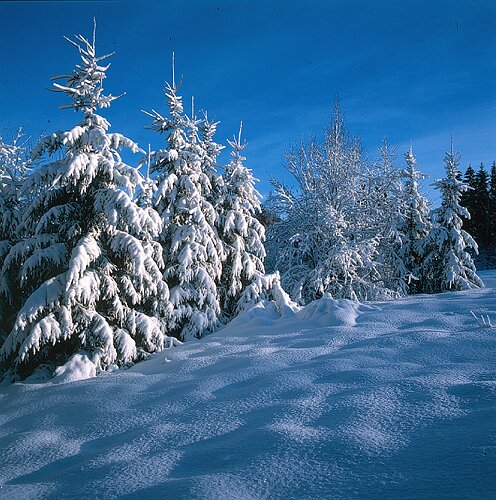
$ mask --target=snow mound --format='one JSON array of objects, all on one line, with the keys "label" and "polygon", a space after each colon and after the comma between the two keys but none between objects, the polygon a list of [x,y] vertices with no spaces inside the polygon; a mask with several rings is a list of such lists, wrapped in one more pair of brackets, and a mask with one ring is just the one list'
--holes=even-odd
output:
[{"label": "snow mound", "polygon": [[319,300],[314,301],[309,304],[296,313],[296,317],[301,320],[309,321],[320,326],[355,326],[360,309],[360,304],[349,300],[335,300],[327,294]]},{"label": "snow mound", "polygon": [[96,376],[96,366],[86,354],[75,354],[63,365],[59,367],[55,370],[54,377],[52,380],[53,383],[65,383],[78,381],[88,379]]}]

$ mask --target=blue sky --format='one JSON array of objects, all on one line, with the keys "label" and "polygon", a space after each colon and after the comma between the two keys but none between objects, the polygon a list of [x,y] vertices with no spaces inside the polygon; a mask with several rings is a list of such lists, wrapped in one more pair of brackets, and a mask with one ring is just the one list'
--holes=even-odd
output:
[{"label": "blue sky", "polygon": [[236,132],[243,119],[249,165],[261,181],[259,188],[265,195],[270,189],[269,178],[283,176],[282,162],[289,144],[319,133],[329,118],[335,95],[339,94],[350,131],[360,136],[369,155],[373,156],[384,135],[403,152],[412,140],[419,166],[433,178],[443,175],[442,160],[453,132],[456,147],[462,154],[462,168],[483,162],[488,166],[496,157],[496,8],[495,0],[307,1],[240,0],[236,1],[187,1],[0,2],[0,129],[11,129],[23,124],[30,133],[66,128],[76,123],[77,118],[71,110],[58,110],[65,97],[47,91],[52,75],[69,72],[77,61],[76,50],[61,37],[79,33],[91,35],[93,15],[98,20],[97,47],[101,54],[116,50],[106,83],[106,92],[127,94],[103,114],[112,122],[112,131],[121,132],[138,141],[143,148],[151,141],[152,148],[161,146],[161,137],[143,128],[149,122],[139,109],[166,110],[162,89],[165,80],[170,79],[170,51],[176,53],[176,72],[185,76],[181,90],[187,103],[194,93],[197,109],[204,109],[221,122],[216,139],[223,143]]}]

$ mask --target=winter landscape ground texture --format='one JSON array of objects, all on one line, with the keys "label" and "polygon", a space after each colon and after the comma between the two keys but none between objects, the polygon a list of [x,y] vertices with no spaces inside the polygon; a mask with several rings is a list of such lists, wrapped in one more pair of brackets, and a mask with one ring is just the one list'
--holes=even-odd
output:
[{"label": "winter landscape ground texture", "polygon": [[217,334],[164,351],[129,369],[68,383],[62,374],[51,382],[39,385],[35,380],[0,387],[0,498],[241,498],[496,498],[496,329],[478,326],[470,311],[496,319],[496,272],[481,273],[487,288],[462,292],[412,296],[395,301],[364,304],[323,298],[297,310],[285,308],[280,316],[272,304],[261,304],[237,318]]}]

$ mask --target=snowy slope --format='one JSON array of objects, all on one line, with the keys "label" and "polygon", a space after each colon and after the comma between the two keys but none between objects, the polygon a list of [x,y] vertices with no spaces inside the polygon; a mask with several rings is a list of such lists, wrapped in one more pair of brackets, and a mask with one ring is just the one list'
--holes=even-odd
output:
[{"label": "snowy slope", "polygon": [[469,311],[488,314],[496,324],[496,273],[482,273],[487,289],[430,296],[419,296],[394,302],[359,305],[349,302],[323,299],[295,313],[287,311],[281,319],[271,307],[253,309],[217,334],[161,353],[131,369],[83,381],[60,384],[20,384],[0,387],[0,498],[241,498],[496,498],[496,329],[479,328]]}]

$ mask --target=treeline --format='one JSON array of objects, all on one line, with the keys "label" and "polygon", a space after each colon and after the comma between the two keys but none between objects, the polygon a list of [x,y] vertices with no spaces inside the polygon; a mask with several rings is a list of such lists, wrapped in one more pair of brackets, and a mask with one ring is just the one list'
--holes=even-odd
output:
[{"label": "treeline", "polygon": [[464,228],[473,236],[477,243],[479,248],[479,256],[476,258],[480,267],[487,268],[492,268],[496,267],[496,162],[493,163],[489,174],[482,162],[476,172],[472,166],[468,166],[463,177],[463,182],[471,188],[462,195],[461,203],[470,212],[470,218],[464,218],[463,221]]},{"label": "treeline", "polygon": [[[92,43],[78,34],[74,42],[82,60],[70,74],[58,78],[52,89],[70,98],[65,107],[80,113],[81,121],[69,130],[52,132],[31,151],[23,145],[20,135],[9,143],[0,140],[1,193],[0,200],[0,369],[5,375],[25,377],[42,364],[89,367],[95,372],[137,361],[180,340],[199,337],[215,329],[258,300],[270,297],[277,277],[264,275],[264,228],[255,216],[260,212],[260,199],[252,172],[244,166],[242,131],[230,142],[231,160],[220,168],[217,160],[222,147],[214,141],[217,123],[210,121],[206,113],[200,118],[186,115],[176,82],[165,86],[168,115],[150,112],[150,128],[165,137],[164,148],[145,153],[135,142],[110,130],[110,123],[96,112],[109,107],[117,97],[104,94],[103,84],[109,65],[95,53],[95,35]],[[136,167],[125,164],[119,154],[124,147],[142,158]],[[137,167],[148,172],[145,177]]]},{"label": "treeline", "polygon": [[477,245],[469,233],[462,228],[463,220],[469,218],[468,211],[459,203],[470,187],[460,179],[460,157],[452,144],[444,159],[446,176],[433,184],[441,196],[441,207],[431,211],[427,199],[421,194],[419,181],[427,176],[418,171],[412,147],[404,154],[404,168],[397,167],[394,150],[385,142],[381,145],[377,161],[366,161],[359,141],[347,132],[342,114],[337,103],[331,125],[324,130],[323,139],[295,146],[287,156],[286,169],[294,180],[290,188],[274,179],[275,190],[266,206],[265,217],[272,216],[272,222],[267,229],[267,269],[280,271],[283,285],[294,301],[305,304],[327,293],[334,297],[358,300],[380,300],[412,293],[434,293],[484,286],[477,275],[471,252],[477,253]]},{"label": "treeline", "polygon": [[[322,140],[294,146],[285,165],[295,181],[292,189],[274,180],[276,192],[263,212],[252,172],[246,168],[241,130],[228,144],[232,153],[227,165],[218,165],[222,146],[214,140],[217,124],[204,115],[186,114],[175,78],[164,87],[168,113],[149,111],[150,128],[165,139],[161,148],[146,152],[130,139],[110,130],[110,123],[97,112],[110,106],[117,97],[104,93],[103,84],[108,69],[107,56],[96,56],[94,33],[92,42],[79,35],[73,40],[81,60],[71,73],[57,78],[52,89],[70,98],[63,107],[79,112],[80,121],[68,130],[49,133],[32,149],[23,144],[21,136],[0,144],[0,375],[21,379],[44,365],[51,370],[89,369],[93,373],[130,364],[179,341],[202,337],[262,300],[273,300],[279,308],[291,298],[302,305],[325,295],[362,301],[391,298],[419,292],[435,293],[483,286],[476,272],[470,251],[476,251],[475,242],[461,226],[468,213],[459,202],[469,186],[460,179],[459,156],[452,145],[445,158],[446,177],[434,182],[442,197],[442,207],[431,211],[418,183],[424,176],[417,168],[412,148],[406,152],[404,168],[398,168],[393,150],[384,142],[377,162],[366,161],[359,140],[348,135],[338,106]],[[120,156],[122,148],[139,155],[134,167],[125,163]],[[267,245],[264,226],[261,221],[268,224]]]}]

